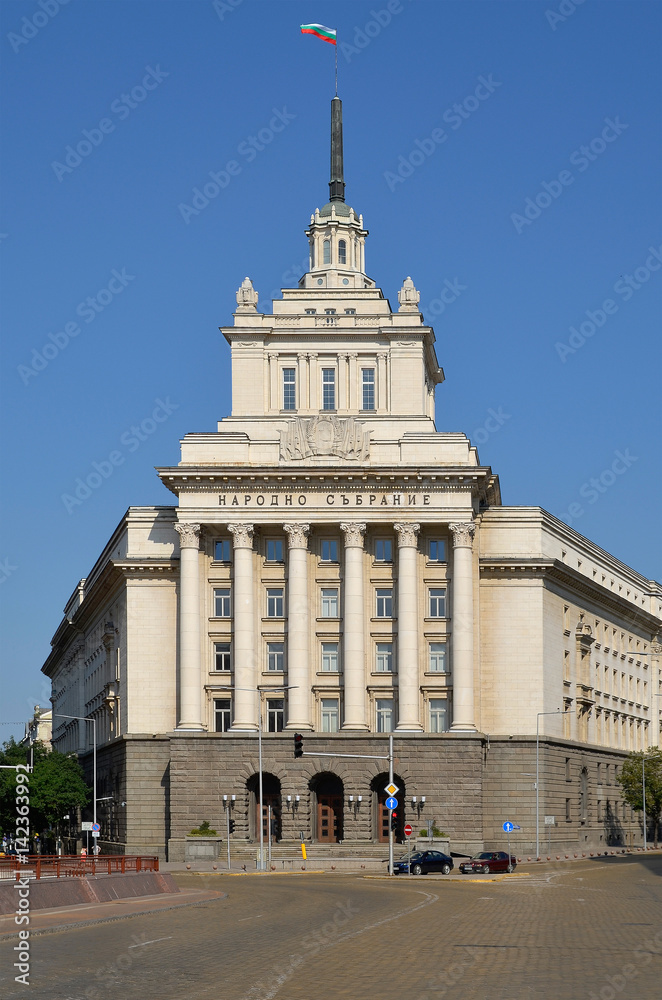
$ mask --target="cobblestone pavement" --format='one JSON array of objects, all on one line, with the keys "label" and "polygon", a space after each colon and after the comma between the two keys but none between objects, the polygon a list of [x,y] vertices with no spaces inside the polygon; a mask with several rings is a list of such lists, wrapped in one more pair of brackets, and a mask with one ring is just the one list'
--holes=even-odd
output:
[{"label": "cobblestone pavement", "polygon": [[[52,1000],[152,1000],[272,1000],[396,1000],[616,1000],[659,1000],[662,996],[662,856],[603,858],[567,865],[522,866],[511,876],[490,876],[464,881],[432,877],[367,878],[338,874],[264,875],[176,875],[181,886],[222,890],[228,896],[172,910],[131,916],[111,922],[35,935],[31,940],[30,996]],[[25,986],[13,982],[14,941],[1,941],[0,995],[9,1000],[26,995]]]}]

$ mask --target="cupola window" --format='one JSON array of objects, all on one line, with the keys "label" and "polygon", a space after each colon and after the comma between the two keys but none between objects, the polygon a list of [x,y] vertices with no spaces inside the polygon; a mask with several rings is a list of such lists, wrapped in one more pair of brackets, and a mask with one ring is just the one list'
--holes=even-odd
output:
[{"label": "cupola window", "polygon": [[338,260],[339,264],[346,264],[347,260],[346,241],[341,239],[338,243]]},{"label": "cupola window", "polygon": [[326,238],[323,243],[323,262],[325,265],[331,263],[331,253],[330,240]]}]

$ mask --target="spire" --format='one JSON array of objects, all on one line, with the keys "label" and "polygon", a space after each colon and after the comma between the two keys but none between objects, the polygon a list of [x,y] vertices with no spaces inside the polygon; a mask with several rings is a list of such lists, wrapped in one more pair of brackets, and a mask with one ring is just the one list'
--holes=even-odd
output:
[{"label": "spire", "polygon": [[343,162],[342,106],[341,100],[337,96],[332,99],[331,106],[331,149],[330,172],[330,181],[329,185],[330,193],[329,202],[345,202],[344,194],[345,190]]}]

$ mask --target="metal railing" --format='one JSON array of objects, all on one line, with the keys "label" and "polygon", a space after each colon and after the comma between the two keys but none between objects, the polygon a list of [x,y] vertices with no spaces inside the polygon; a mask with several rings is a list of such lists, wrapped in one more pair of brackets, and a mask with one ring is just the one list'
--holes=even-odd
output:
[{"label": "metal railing", "polygon": [[104,874],[159,871],[159,857],[155,856],[101,855],[96,856],[62,855],[29,855],[24,862],[18,862],[15,856],[0,857],[0,879],[41,878],[79,877]]}]

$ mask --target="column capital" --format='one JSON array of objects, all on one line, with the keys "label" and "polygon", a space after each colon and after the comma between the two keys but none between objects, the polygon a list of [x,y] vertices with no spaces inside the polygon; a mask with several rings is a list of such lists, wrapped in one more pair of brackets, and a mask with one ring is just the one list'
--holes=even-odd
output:
[{"label": "column capital", "polygon": [[345,536],[345,547],[358,547],[363,548],[363,537],[367,529],[366,523],[340,523],[340,528],[343,532]]},{"label": "column capital", "polygon": [[449,524],[449,529],[452,533],[453,537],[453,544],[455,548],[460,547],[466,547],[471,549],[476,528],[474,522],[459,522]]},{"label": "column capital", "polygon": [[398,547],[417,547],[417,537],[420,530],[420,524],[416,523],[395,523],[393,526],[398,535]]},{"label": "column capital", "polygon": [[194,523],[177,523],[173,526],[180,536],[180,549],[189,548],[198,549],[201,530],[200,524]]},{"label": "column capital", "polygon": [[252,549],[253,541],[254,525],[249,523],[236,523],[227,525],[228,531],[232,534],[234,547],[239,548],[248,548]]},{"label": "column capital", "polygon": [[288,548],[291,549],[297,548],[302,549],[307,549],[308,543],[308,535],[310,531],[310,523],[286,523],[282,526],[288,537]]}]

